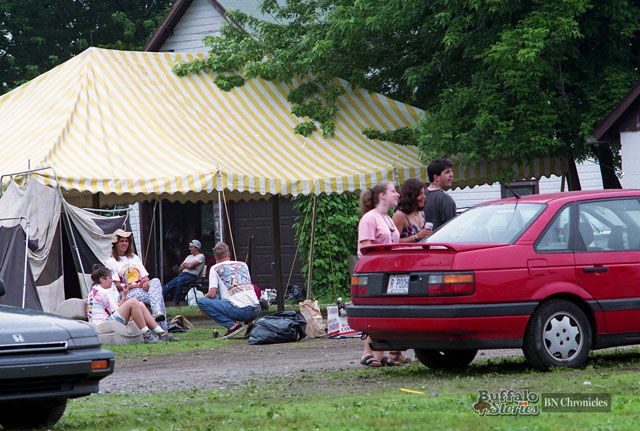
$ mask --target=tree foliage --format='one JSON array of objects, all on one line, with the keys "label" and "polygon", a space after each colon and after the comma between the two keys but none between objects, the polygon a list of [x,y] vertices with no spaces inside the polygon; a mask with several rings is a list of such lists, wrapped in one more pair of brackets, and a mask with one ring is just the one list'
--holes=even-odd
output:
[{"label": "tree foliage", "polygon": [[140,50],[164,16],[171,4],[172,0],[151,0],[142,2],[133,0],[106,1],[88,0],[0,0],[0,94],[30,80],[74,56],[91,46],[127,50]]},{"label": "tree foliage", "polygon": [[[314,254],[311,296],[324,302],[334,302],[337,297],[349,295],[348,256],[356,254],[358,222],[360,215],[358,207],[358,197],[352,194],[344,194],[335,196],[321,195],[317,197],[318,201],[316,213],[316,226],[314,238]],[[294,205],[297,215],[297,219],[294,225],[297,240],[300,245],[301,260],[304,264],[302,270],[306,277],[308,269],[308,260],[311,241],[311,231],[313,200],[313,196],[301,196],[294,199]]]},{"label": "tree foliage", "polygon": [[348,82],[414,105],[426,111],[423,119],[412,129],[401,133],[379,130],[372,124],[366,136],[389,139],[402,143],[417,143],[426,159],[457,154],[467,163],[506,158],[528,160],[537,156],[558,155],[580,160],[595,153],[587,142],[594,127],[638,78],[638,30],[640,26],[640,6],[638,1],[543,0],[531,1],[505,0],[425,0],[263,0],[262,12],[271,18],[265,21],[235,11],[232,16],[246,31],[230,24],[224,28],[222,37],[209,38],[211,57],[175,67],[178,74],[212,71],[224,89],[230,89],[256,77],[288,83],[303,78],[305,83],[291,92],[292,111],[302,119],[296,130],[305,136],[318,128],[329,135],[336,108],[333,101],[342,92],[332,77],[340,77]]}]

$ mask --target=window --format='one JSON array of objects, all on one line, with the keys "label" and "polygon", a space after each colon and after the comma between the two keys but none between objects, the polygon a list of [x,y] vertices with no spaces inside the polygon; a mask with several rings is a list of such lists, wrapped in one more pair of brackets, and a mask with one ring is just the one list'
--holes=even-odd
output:
[{"label": "window", "polygon": [[640,250],[640,202],[635,199],[615,199],[581,203],[579,207],[579,233],[585,247],[578,248],[584,251],[619,251]]},{"label": "window", "polygon": [[561,252],[569,250],[570,218],[570,206],[567,206],[558,213],[546,229],[536,246],[536,251],[554,251]]},{"label": "window", "polygon": [[[520,181],[513,181],[508,185],[520,196],[535,194],[539,194],[539,187],[538,180],[524,180]],[[514,197],[513,192],[501,184],[501,198]]]}]

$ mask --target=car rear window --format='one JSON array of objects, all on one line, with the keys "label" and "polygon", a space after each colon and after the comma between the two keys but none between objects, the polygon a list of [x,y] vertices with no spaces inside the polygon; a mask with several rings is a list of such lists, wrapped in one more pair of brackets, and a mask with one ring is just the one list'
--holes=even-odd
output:
[{"label": "car rear window", "polygon": [[432,243],[513,243],[540,214],[547,205],[540,203],[506,203],[504,204],[494,204],[478,206],[466,211],[450,221],[428,237],[427,242]]}]

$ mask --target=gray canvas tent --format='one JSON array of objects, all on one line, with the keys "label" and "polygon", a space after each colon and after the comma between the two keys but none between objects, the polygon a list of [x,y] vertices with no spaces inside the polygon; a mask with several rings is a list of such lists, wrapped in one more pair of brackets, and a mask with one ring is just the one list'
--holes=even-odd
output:
[{"label": "gray canvas tent", "polygon": [[[90,274],[94,264],[106,261],[110,254],[112,233],[119,228],[129,229],[127,215],[107,217],[78,208],[65,202],[59,190],[44,185],[33,179],[20,187],[13,180],[0,199],[0,275],[5,281],[8,293],[0,299],[1,304],[53,311],[56,305],[68,298],[76,297],[85,298],[91,286]],[[25,268],[25,251],[27,251],[28,263]]]}]

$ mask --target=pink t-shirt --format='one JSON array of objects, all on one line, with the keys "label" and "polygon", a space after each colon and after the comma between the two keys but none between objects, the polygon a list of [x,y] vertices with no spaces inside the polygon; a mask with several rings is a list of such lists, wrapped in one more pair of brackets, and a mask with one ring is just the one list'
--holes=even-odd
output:
[{"label": "pink t-shirt", "polygon": [[373,244],[383,244],[398,243],[400,235],[392,219],[387,215],[382,215],[377,210],[373,209],[364,214],[359,223],[358,232],[358,256],[362,255],[361,250],[362,242],[368,240],[373,241]]}]

